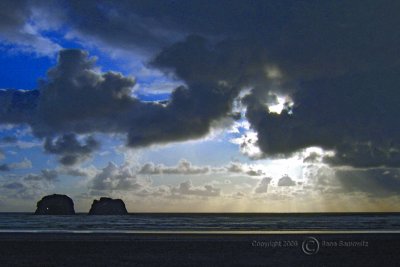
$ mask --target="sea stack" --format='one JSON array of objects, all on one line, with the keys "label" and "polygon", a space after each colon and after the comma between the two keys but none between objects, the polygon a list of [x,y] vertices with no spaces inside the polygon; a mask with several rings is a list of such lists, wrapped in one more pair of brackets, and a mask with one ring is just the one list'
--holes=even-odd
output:
[{"label": "sea stack", "polygon": [[69,197],[65,195],[58,194],[54,194],[52,195],[48,195],[44,197],[39,201],[37,203],[37,208],[35,212],[35,215],[74,215],[75,213],[73,200]]},{"label": "sea stack", "polygon": [[114,199],[105,197],[101,197],[100,200],[94,200],[92,204],[91,208],[89,212],[89,215],[124,215],[128,214],[127,210],[124,203],[121,199]]}]

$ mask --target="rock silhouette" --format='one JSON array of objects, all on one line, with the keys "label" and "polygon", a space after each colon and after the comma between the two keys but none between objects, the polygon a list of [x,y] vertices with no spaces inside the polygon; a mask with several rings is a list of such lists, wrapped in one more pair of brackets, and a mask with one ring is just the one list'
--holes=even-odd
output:
[{"label": "rock silhouette", "polygon": [[89,212],[89,215],[123,215],[128,214],[127,210],[124,203],[121,199],[115,199],[103,197],[101,197],[100,200],[94,200],[92,204],[91,208]]},{"label": "rock silhouette", "polygon": [[39,201],[37,203],[37,208],[35,212],[36,215],[71,215],[75,214],[74,205],[73,200],[69,197],[65,195],[58,194],[54,194],[52,195],[48,195],[44,197]]}]

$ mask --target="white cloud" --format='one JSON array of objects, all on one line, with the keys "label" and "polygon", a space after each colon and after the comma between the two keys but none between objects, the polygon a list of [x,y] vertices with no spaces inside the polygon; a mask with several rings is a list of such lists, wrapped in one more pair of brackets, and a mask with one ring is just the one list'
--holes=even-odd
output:
[{"label": "white cloud", "polygon": [[50,190],[54,190],[54,183],[57,179],[58,174],[57,171],[44,169],[39,173],[31,173],[24,176],[19,179],[12,179],[15,178],[11,176],[5,181],[0,182],[0,193],[5,199],[12,200],[32,200],[42,196],[50,193]]},{"label": "white cloud", "polygon": [[[25,158],[20,162],[8,163],[6,163],[0,164],[0,171],[9,171],[19,169],[28,169],[32,168],[32,163],[29,159]],[[1,153],[0,155],[0,160],[1,158]]]},{"label": "white cloud", "polygon": [[243,164],[236,162],[232,162],[226,167],[225,167],[227,172],[233,173],[244,174],[251,176],[261,176],[265,174],[263,170],[261,169],[256,169],[258,168],[247,164]]},{"label": "white cloud", "polygon": [[243,154],[248,156],[253,159],[258,159],[262,157],[263,155],[262,151],[260,149],[257,144],[258,139],[257,134],[257,133],[251,130],[250,130],[248,131],[247,131],[242,135],[240,137],[231,139],[231,143],[239,145],[240,152]]},{"label": "white cloud", "polygon": [[205,174],[210,172],[210,168],[208,166],[202,167],[195,166],[191,164],[192,163],[184,159],[183,159],[179,161],[178,165],[171,167],[166,166],[161,164],[157,165],[151,162],[143,165],[138,172],[138,174],[182,174],[186,175]]},{"label": "white cloud", "polygon": [[179,184],[179,186],[171,188],[171,193],[174,195],[190,195],[208,197],[213,197],[220,196],[221,194],[221,189],[217,188],[212,185],[205,185],[201,187],[197,187],[192,184],[191,180],[189,180]]},{"label": "white cloud", "polygon": [[118,166],[112,162],[109,162],[109,164],[94,176],[94,178],[89,181],[89,188],[95,190],[131,190],[138,191],[142,189],[151,184],[151,180],[147,179],[148,180],[139,179],[128,165],[122,165]]},{"label": "white cloud", "polygon": [[278,186],[292,186],[296,185],[295,181],[291,180],[293,179],[286,175],[281,178],[280,178],[278,182]]},{"label": "white cloud", "polygon": [[32,168],[32,163],[29,159],[25,158],[20,162],[18,162],[9,164],[9,165],[11,169],[28,169]]}]

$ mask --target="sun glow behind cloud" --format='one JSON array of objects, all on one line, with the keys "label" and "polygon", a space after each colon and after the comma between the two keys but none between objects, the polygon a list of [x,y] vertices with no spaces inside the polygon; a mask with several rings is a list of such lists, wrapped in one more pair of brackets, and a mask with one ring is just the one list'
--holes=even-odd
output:
[{"label": "sun glow behind cloud", "polygon": [[[276,103],[274,104],[268,105],[268,111],[272,113],[281,114],[281,113],[285,108],[289,108],[293,106],[294,104],[289,96],[278,96],[277,94],[276,99]],[[289,110],[289,114],[291,113]]]}]

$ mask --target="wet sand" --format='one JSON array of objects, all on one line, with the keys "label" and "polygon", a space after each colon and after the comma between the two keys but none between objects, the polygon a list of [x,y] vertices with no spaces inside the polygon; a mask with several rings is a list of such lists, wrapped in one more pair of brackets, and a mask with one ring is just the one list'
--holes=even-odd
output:
[{"label": "wet sand", "polygon": [[208,233],[204,234],[184,233],[87,233],[0,233],[0,266],[400,266],[400,233],[335,233],[303,232],[301,233],[243,233],[239,234],[227,233]]}]

